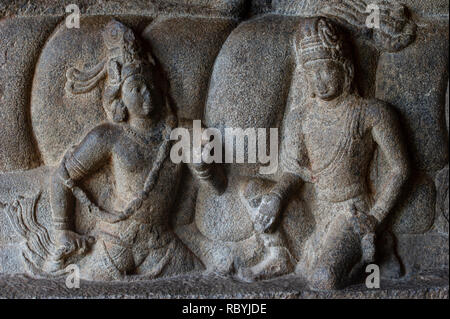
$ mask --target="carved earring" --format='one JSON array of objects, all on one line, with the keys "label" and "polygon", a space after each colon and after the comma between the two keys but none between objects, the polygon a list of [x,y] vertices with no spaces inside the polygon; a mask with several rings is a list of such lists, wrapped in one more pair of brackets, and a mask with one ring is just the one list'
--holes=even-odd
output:
[{"label": "carved earring", "polygon": [[354,75],[354,68],[353,64],[349,61],[346,61],[344,64],[344,68],[346,72],[345,88],[347,92],[351,92],[352,90]]},{"label": "carved earring", "polygon": [[122,102],[116,99],[116,100],[113,101],[112,105],[112,109],[113,121],[116,122],[121,122],[125,121],[127,114],[127,110],[125,106],[124,106]]}]

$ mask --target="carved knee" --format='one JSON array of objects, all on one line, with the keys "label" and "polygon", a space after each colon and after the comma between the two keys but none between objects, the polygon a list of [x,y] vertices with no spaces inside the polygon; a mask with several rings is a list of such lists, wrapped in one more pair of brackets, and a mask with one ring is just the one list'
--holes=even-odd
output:
[{"label": "carved knee", "polygon": [[335,290],[340,288],[339,279],[334,270],[330,267],[321,266],[313,270],[312,275],[309,281],[309,285],[311,289],[326,290]]}]

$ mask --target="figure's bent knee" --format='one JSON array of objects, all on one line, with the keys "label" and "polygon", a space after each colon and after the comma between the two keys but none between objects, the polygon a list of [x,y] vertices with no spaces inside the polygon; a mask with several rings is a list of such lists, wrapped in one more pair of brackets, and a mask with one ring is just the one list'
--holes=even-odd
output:
[{"label": "figure's bent knee", "polygon": [[320,267],[312,270],[312,275],[309,281],[309,285],[311,289],[326,290],[335,290],[340,288],[339,278],[333,270],[329,267]]}]

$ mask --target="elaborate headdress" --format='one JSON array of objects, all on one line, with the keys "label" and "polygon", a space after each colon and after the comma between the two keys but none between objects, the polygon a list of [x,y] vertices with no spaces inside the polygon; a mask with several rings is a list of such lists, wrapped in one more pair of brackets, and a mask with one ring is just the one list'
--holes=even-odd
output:
[{"label": "elaborate headdress", "polygon": [[[97,86],[100,81],[106,79],[103,94],[103,106],[108,115],[118,121],[123,120],[123,112],[117,112],[117,110],[123,109],[123,105],[118,105],[122,102],[118,98],[121,86],[128,77],[137,75],[141,75],[148,79],[151,79],[151,69],[147,60],[143,59],[136,39],[133,31],[116,20],[112,20],[106,26],[102,34],[105,45],[107,49],[107,55],[105,59],[89,70],[83,71],[77,69],[73,67],[69,69],[66,74],[66,90],[73,94],[78,94],[87,93]],[[149,81],[148,85],[153,86],[152,81]]]},{"label": "elaborate headdress", "polygon": [[342,62],[348,60],[347,52],[345,51],[344,44],[341,34],[338,33],[333,25],[329,21],[324,18],[314,18],[310,19],[307,19],[301,30],[299,45],[300,58],[303,65],[309,62],[312,62],[318,60],[332,60]]},{"label": "elaborate headdress", "polygon": [[302,25],[297,44],[298,53],[297,57],[303,66],[311,62],[318,61],[324,61],[329,60],[339,62],[342,66],[346,73],[346,81],[345,86],[346,90],[353,90],[354,67],[352,61],[349,44],[344,39],[344,34],[336,29],[334,25],[327,19],[322,17],[306,19]]}]

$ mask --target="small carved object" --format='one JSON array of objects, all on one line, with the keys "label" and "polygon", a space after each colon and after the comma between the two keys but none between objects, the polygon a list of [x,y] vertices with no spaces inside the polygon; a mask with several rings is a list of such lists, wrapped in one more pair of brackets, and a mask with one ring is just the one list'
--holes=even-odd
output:
[{"label": "small carved object", "polygon": [[[177,123],[167,101],[155,85],[152,75],[152,65],[142,57],[132,31],[117,21],[112,21],[105,27],[104,40],[108,50],[107,58],[92,69],[84,72],[71,68],[67,73],[66,91],[75,94],[88,92],[104,79],[103,105],[111,121],[96,126],[77,146],[67,152],[52,179],[51,194],[52,215],[56,236],[56,245],[63,248],[62,265],[77,255],[83,278],[95,280],[125,280],[125,275],[135,274],[150,278],[187,272],[202,268],[201,264],[181,242],[169,227],[169,213],[181,174],[180,169],[168,159],[170,148],[170,131]],[[82,189],[78,182],[110,162],[116,184],[112,209],[104,209],[93,203]],[[98,215],[97,230],[94,236],[79,235],[74,231],[74,198]]]},{"label": "small carved object", "polygon": [[[40,193],[30,198],[20,197],[12,203],[5,206],[5,211],[14,230],[21,236],[24,241],[24,248],[22,254],[24,262],[30,272],[36,275],[46,272],[50,272],[54,275],[64,274],[64,270],[60,269],[56,271],[53,261],[57,260],[55,248],[55,245],[47,229],[38,222],[36,214],[37,210],[37,203],[41,195]],[[53,258],[46,258],[51,255]],[[2,204],[0,202],[0,209]]]},{"label": "small carved object", "polygon": [[[416,36],[417,25],[408,17],[407,8],[402,4],[392,1],[343,0],[333,0],[322,3],[317,3],[317,16],[324,16],[331,19],[342,22],[351,27],[369,31],[371,37],[380,49],[391,52],[400,50],[406,47],[413,42]],[[367,22],[369,18],[369,13],[377,15],[379,26],[368,30]]]},{"label": "small carved object", "polygon": [[[297,272],[307,278],[312,288],[325,289],[335,289],[346,285],[361,265],[372,262],[375,256],[375,236],[377,229],[392,208],[408,175],[407,159],[397,120],[388,105],[375,99],[366,100],[359,96],[353,86],[354,69],[348,47],[333,25],[326,18],[307,19],[302,28],[298,53],[311,93],[303,114],[298,107],[287,115],[284,140],[285,146],[282,153],[283,177],[267,197],[274,203],[269,210],[274,217],[278,214],[280,203],[294,187],[302,183],[313,183],[318,203],[314,213],[316,220],[316,229],[304,248],[304,254],[297,267]],[[373,194],[368,184],[368,172],[376,147],[385,156],[390,167],[386,183],[379,194]]]}]

